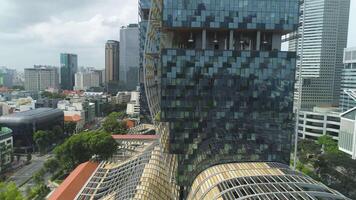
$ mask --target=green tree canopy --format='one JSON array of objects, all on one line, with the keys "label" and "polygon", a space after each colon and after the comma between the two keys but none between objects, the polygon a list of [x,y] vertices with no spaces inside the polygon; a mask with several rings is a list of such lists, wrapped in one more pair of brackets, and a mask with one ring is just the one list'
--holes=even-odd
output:
[{"label": "green tree canopy", "polygon": [[65,122],[64,125],[64,132],[66,132],[66,134],[71,135],[75,132],[76,128],[76,123],[74,122]]},{"label": "green tree canopy", "polygon": [[15,183],[6,183],[0,182],[0,200],[23,200],[24,198],[19,190],[16,186]]},{"label": "green tree canopy", "polygon": [[45,153],[47,148],[49,145],[51,141],[51,134],[48,134],[48,132],[40,130],[34,133],[33,138],[34,141],[37,145],[40,153]]},{"label": "green tree canopy", "polygon": [[109,133],[122,134],[126,134],[127,132],[126,123],[120,120],[125,116],[125,113],[121,112],[114,112],[112,113],[106,117],[103,123],[103,127],[105,131]]},{"label": "green tree canopy", "polygon": [[73,169],[77,165],[81,163],[85,162],[95,156],[99,159],[106,159],[110,157],[115,153],[117,148],[117,144],[110,134],[103,132],[84,132],[74,135],[69,138],[60,146],[56,147],[55,152],[56,156],[59,161],[63,166],[63,168],[68,170]]},{"label": "green tree canopy", "polygon": [[317,142],[319,143],[317,144],[323,145],[323,146],[325,153],[331,153],[336,154],[340,153],[339,148],[338,150],[338,145],[337,141],[336,141],[330,136],[325,135],[320,137],[319,137]]}]

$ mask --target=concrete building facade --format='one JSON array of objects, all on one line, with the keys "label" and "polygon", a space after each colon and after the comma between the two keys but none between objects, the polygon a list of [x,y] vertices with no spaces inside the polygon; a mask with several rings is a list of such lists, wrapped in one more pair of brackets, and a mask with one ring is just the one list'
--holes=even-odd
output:
[{"label": "concrete building facade", "polygon": [[119,81],[120,58],[120,44],[118,41],[112,40],[108,40],[105,46],[105,81],[108,82],[115,81]]},{"label": "concrete building facade", "polygon": [[340,125],[340,113],[338,108],[326,108],[316,107],[311,111],[299,111],[298,133],[300,138],[307,139],[311,139],[316,140],[320,137],[326,135],[330,136],[337,141],[339,139]]},{"label": "concrete building facade", "polygon": [[[341,71],[343,67],[343,51],[347,44],[350,0],[304,0],[302,6],[302,14],[300,18],[300,25],[299,32],[302,36],[299,37],[298,46],[298,54],[300,57],[296,67],[302,66],[302,92],[297,86],[295,92],[295,105],[298,106],[297,102],[301,92],[301,108],[310,110],[316,106],[338,106],[340,94]],[[299,85],[298,81],[295,85]],[[297,73],[297,80],[299,80]]]},{"label": "concrete building facade", "polygon": [[87,90],[93,87],[99,87],[100,85],[100,74],[95,72],[91,72],[93,71],[89,72],[80,72],[75,74],[75,85],[74,89],[77,90]]},{"label": "concrete building facade", "polygon": [[56,67],[46,66],[35,65],[34,68],[26,68],[25,71],[25,82],[24,87],[25,85],[25,90],[30,91],[43,91],[47,89],[59,89],[59,75],[58,70]]}]

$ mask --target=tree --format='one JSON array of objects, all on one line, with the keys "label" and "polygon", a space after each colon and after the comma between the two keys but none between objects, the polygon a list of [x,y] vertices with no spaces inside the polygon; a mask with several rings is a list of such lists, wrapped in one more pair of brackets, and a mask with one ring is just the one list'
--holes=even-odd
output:
[{"label": "tree", "polygon": [[48,133],[46,131],[38,130],[40,131],[36,131],[33,136],[33,139],[37,145],[40,153],[43,154],[46,152],[47,148],[51,141],[50,142],[50,137]]},{"label": "tree", "polygon": [[65,139],[65,137],[62,127],[57,125],[58,126],[54,126],[52,130],[52,131],[54,135],[54,142],[56,143],[63,139]]},{"label": "tree", "polygon": [[66,95],[58,93],[54,93],[45,91],[43,92],[42,92],[41,96],[45,98],[54,99],[65,99],[66,97]]},{"label": "tree", "polygon": [[44,163],[44,168],[45,168],[47,172],[52,173],[56,172],[57,169],[59,169],[60,164],[58,160],[56,158],[52,158],[48,160]]},{"label": "tree", "polygon": [[341,152],[339,151],[337,141],[335,141],[332,137],[325,135],[320,137],[319,136],[317,143],[318,141],[318,144],[322,145],[325,152],[326,153],[330,153],[337,154]]},{"label": "tree", "polygon": [[76,123],[74,122],[65,122],[64,125],[64,131],[67,135],[71,135],[75,132],[76,128]]},{"label": "tree", "polygon": [[4,183],[0,182],[0,200],[23,200],[24,198],[19,190],[16,186],[15,183]]},{"label": "tree", "polygon": [[103,123],[103,127],[106,132],[111,133],[122,134],[126,134],[127,132],[127,130],[125,122],[121,121],[118,120],[121,119],[125,116],[125,113],[119,112],[114,112],[107,116]]},{"label": "tree", "polygon": [[85,162],[89,160],[95,155],[98,159],[106,159],[110,157],[115,153],[117,148],[117,144],[110,134],[103,132],[96,132],[84,132],[74,135],[69,138],[61,145],[57,146],[54,151],[57,158],[61,164],[63,169],[70,170],[74,168],[78,164]]}]

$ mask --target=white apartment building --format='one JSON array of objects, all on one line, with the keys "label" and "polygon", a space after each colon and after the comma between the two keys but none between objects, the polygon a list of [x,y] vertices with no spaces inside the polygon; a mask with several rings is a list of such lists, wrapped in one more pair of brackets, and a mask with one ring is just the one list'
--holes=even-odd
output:
[{"label": "white apartment building", "polygon": [[356,47],[352,47],[354,48],[348,48],[344,50],[344,67],[342,71],[341,80],[340,103],[340,107],[343,112],[345,112],[355,107],[356,107]]},{"label": "white apartment building", "polygon": [[99,74],[95,72],[79,72],[75,74],[75,85],[74,89],[77,90],[84,90],[84,91],[93,87],[99,87],[100,85],[100,74]]},{"label": "white apartment building", "polygon": [[126,112],[128,115],[139,115],[140,111],[140,100],[139,102],[140,97],[140,93],[137,91],[133,91],[132,93],[131,91],[131,96],[130,101],[127,105],[127,109]]},{"label": "white apartment building", "polygon": [[333,139],[337,140],[339,139],[340,123],[340,113],[338,112],[338,108],[334,108],[328,107],[324,108],[320,107],[314,107],[313,111],[299,111],[298,133],[300,138],[307,139],[312,139],[317,140],[319,136],[327,135],[331,136]]},{"label": "white apartment building", "polygon": [[34,68],[26,68],[25,71],[25,89],[28,91],[44,91],[44,90],[53,88],[54,89],[58,89],[59,87],[59,75],[58,70],[56,67],[46,66],[35,65]]}]

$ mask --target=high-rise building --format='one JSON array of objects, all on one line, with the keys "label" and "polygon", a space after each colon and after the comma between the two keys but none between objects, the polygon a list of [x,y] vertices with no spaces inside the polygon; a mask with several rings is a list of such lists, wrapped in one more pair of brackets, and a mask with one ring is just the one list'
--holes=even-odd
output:
[{"label": "high-rise building", "polygon": [[[310,109],[316,106],[337,106],[339,102],[340,92],[341,71],[343,67],[342,58],[343,60],[343,50],[347,44],[348,27],[349,17],[350,0],[304,0],[302,6],[302,14],[300,18],[300,27],[299,31],[300,35],[298,43],[298,52],[300,59],[297,65],[302,67],[301,71],[302,75],[301,109]],[[297,105],[300,91],[296,88],[295,99],[295,105]],[[297,47],[292,41],[294,48]],[[298,75],[296,80],[299,80]]]},{"label": "high-rise building", "polygon": [[93,87],[99,87],[100,85],[100,74],[90,71],[92,72],[79,72],[75,74],[75,85],[74,89],[77,90],[87,90]]},{"label": "high-rise building", "polygon": [[137,67],[129,67],[128,71],[127,69],[127,74],[126,78],[127,76],[126,86],[127,90],[135,90],[139,84],[139,68]]},{"label": "high-rise building", "polygon": [[341,80],[341,87],[340,106],[341,110],[344,112],[355,107],[356,107],[356,49],[355,47],[353,48],[348,48],[344,50],[344,67],[342,71]]},{"label": "high-rise building", "polygon": [[[129,68],[135,67],[138,71],[139,65],[139,31],[138,24],[128,24],[130,25],[121,27],[120,32],[120,81],[122,81],[126,84],[128,80],[127,74],[128,75]],[[137,86],[137,82],[135,86]]]},{"label": "high-rise building", "polygon": [[113,81],[118,81],[119,79],[120,56],[119,52],[120,50],[120,44],[118,41],[112,40],[108,40],[105,47],[105,80],[107,83]]},{"label": "high-rise building", "polygon": [[58,69],[55,67],[47,66],[35,65],[34,68],[27,68],[24,70],[25,74],[25,82],[24,87],[25,85],[25,90],[30,91],[42,91],[48,89],[59,89],[59,76]]},{"label": "high-rise building", "polygon": [[75,84],[75,74],[78,70],[78,64],[77,55],[73,54],[61,53],[60,58],[61,71],[60,69],[61,80],[60,78],[61,89],[66,90],[73,90],[73,88]]},{"label": "high-rise building", "polygon": [[184,196],[197,175],[206,169],[218,164],[236,162],[276,162],[289,165],[293,129],[292,114],[296,59],[296,52],[281,51],[281,36],[297,30],[299,13],[299,0],[280,1],[262,0],[238,1],[223,0],[216,2],[173,0],[154,0],[152,4],[145,51],[145,81],[151,114],[155,121],[159,123],[161,138],[164,148],[168,153],[178,155],[177,182],[183,189]]},{"label": "high-rise building", "polygon": [[351,155],[352,159],[356,159],[356,107],[353,108],[345,112],[340,115],[341,120],[340,125],[340,131],[338,145],[340,150],[350,155]]},{"label": "high-rise building", "polygon": [[151,0],[139,0],[139,14],[140,18],[139,27],[139,35],[140,47],[139,51],[140,55],[139,70],[139,75],[140,97],[140,106],[141,104],[140,113],[140,121],[143,123],[151,123],[150,113],[149,110],[147,100],[145,87],[144,80],[144,69],[143,65],[144,55],[144,51],[146,39],[148,21],[149,17],[149,14],[151,6]]},{"label": "high-rise building", "polygon": [[104,86],[105,80],[105,70],[98,69],[95,69],[91,70],[91,72],[96,73],[98,74],[99,78],[99,84],[100,86]]}]

